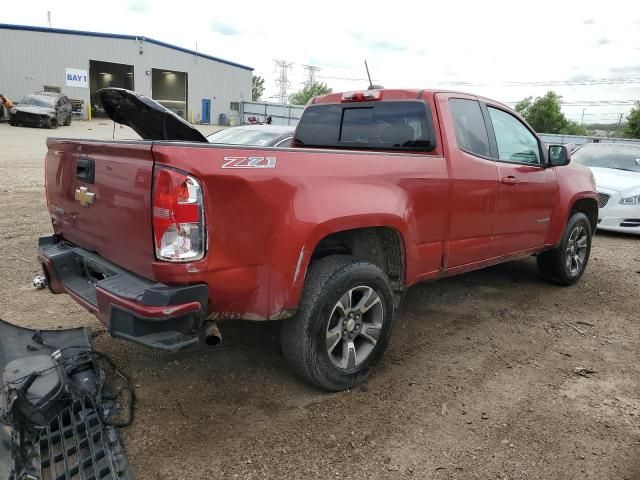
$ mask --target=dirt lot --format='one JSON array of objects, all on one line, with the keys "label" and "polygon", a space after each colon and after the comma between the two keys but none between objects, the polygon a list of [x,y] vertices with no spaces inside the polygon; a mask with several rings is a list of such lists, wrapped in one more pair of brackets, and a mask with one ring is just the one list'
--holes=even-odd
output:
[{"label": "dirt lot", "polygon": [[[110,338],[93,317],[64,296],[34,290],[30,281],[39,271],[34,252],[38,235],[51,230],[44,202],[43,163],[46,136],[112,138],[112,124],[79,122],[54,132],[0,124],[0,318],[34,328],[86,326],[96,331],[95,346],[113,357],[134,380],[139,398],[134,426],[123,431],[127,449],[138,479],[321,478],[485,478],[640,479],[640,238],[605,234],[596,234],[590,265],[583,280],[575,287],[561,288],[540,281],[533,258],[410,289],[396,319],[394,335],[387,356],[367,384],[347,392],[325,395],[291,377],[278,348],[278,324],[238,322],[223,325],[224,344],[211,350],[196,349],[175,354],[163,354]],[[598,371],[587,378],[572,373],[578,365]],[[136,136],[125,129],[116,128],[116,139]]]}]

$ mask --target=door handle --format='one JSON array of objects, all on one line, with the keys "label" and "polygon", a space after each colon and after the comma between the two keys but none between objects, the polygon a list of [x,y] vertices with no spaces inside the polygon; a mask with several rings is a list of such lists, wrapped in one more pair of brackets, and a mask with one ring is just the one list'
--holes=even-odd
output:
[{"label": "door handle", "polygon": [[520,182],[519,181],[516,177],[512,176],[502,177],[502,183],[506,184],[507,185],[516,185]]},{"label": "door handle", "polygon": [[76,161],[76,179],[82,182],[91,184],[94,183],[95,167],[94,160],[90,158],[78,158]]}]

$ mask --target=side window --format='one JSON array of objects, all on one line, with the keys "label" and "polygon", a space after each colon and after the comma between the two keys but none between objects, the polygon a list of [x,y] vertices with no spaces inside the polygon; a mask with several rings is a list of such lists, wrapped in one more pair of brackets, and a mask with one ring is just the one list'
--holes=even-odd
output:
[{"label": "side window", "polygon": [[486,128],[479,103],[475,100],[459,99],[451,98],[449,102],[453,120],[457,143],[459,148],[470,153],[482,156],[489,157],[490,155],[488,136]]},{"label": "side window", "polygon": [[499,109],[488,107],[489,114],[495,134],[498,151],[498,160],[528,164],[540,164],[540,154],[538,142],[536,138],[522,122],[515,117]]}]

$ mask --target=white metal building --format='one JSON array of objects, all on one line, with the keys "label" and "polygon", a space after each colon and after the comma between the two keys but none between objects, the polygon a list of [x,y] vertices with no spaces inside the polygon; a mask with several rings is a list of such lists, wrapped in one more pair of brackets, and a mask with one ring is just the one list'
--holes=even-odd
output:
[{"label": "white metal building", "polygon": [[0,93],[16,101],[28,94],[43,90],[60,92],[67,95],[83,118],[102,115],[95,92],[101,88],[109,86],[126,88],[151,97],[191,122],[218,123],[219,115],[238,116],[239,102],[251,99],[252,68],[205,54],[144,37],[15,25],[0,24],[0,44],[2,48],[2,61],[0,65]]}]

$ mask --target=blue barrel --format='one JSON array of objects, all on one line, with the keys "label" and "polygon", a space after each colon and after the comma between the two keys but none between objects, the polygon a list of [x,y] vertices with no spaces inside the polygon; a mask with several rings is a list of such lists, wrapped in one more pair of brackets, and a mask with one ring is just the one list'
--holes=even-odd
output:
[{"label": "blue barrel", "polygon": [[219,125],[227,126],[228,124],[228,119],[226,114],[222,113],[219,116]]}]

